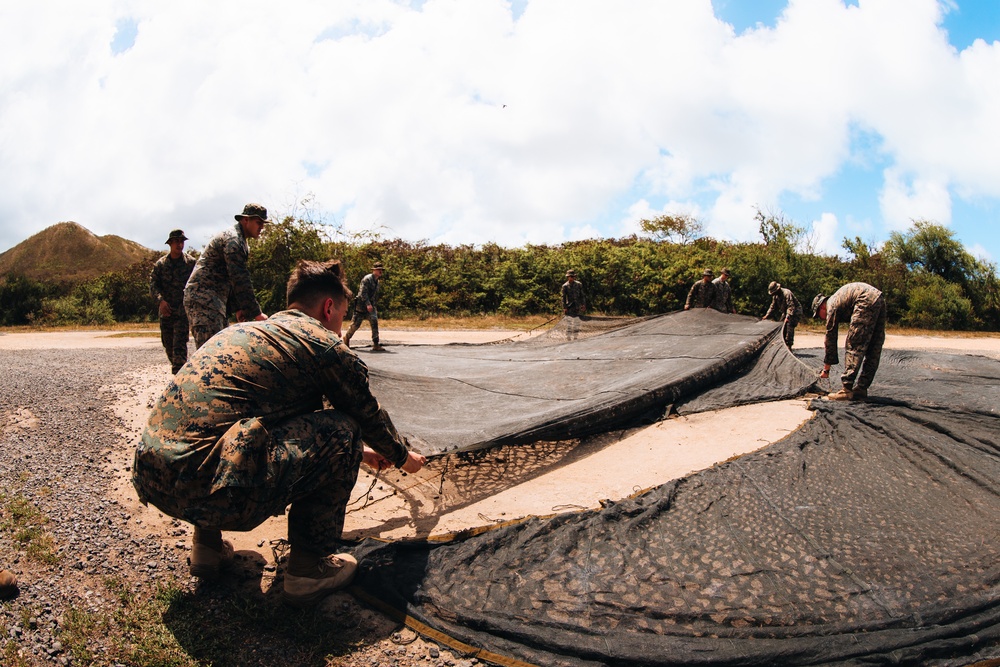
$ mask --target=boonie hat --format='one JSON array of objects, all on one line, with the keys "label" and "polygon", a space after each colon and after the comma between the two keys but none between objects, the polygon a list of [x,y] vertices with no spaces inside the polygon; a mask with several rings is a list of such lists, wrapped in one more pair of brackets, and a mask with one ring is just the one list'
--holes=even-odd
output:
[{"label": "boonie hat", "polygon": [[778,292],[781,288],[780,283],[773,281],[769,283],[769,284],[767,289],[768,293],[772,295]]},{"label": "boonie hat", "polygon": [[708,277],[714,276],[713,270],[709,269],[705,269],[703,272],[702,276],[710,276]]},{"label": "boonie hat", "polygon": [[384,270],[383,264],[380,262],[375,262],[372,267],[372,270]]},{"label": "boonie hat", "polygon": [[175,229],[170,232],[167,241],[164,243],[168,244],[172,241],[177,240],[185,241],[188,240],[181,229]]},{"label": "boonie hat", "polygon": [[721,275],[730,276],[730,272],[729,268],[723,268],[720,273]]},{"label": "boonie hat", "polygon": [[575,271],[571,269],[566,271],[566,277],[575,277],[576,275]]},{"label": "boonie hat", "polygon": [[818,311],[822,304],[829,298],[821,293],[813,299],[812,305],[813,317],[818,317]]},{"label": "boonie hat", "polygon": [[242,214],[235,215],[234,217],[238,222],[241,218],[248,217],[255,217],[266,223],[272,222],[267,217],[267,209],[262,205],[254,203],[247,203],[244,207]]}]

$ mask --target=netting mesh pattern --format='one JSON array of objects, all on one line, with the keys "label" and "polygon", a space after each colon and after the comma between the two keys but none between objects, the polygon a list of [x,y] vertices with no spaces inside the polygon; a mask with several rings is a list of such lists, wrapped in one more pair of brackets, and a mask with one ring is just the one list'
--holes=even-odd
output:
[{"label": "netting mesh pattern", "polygon": [[[952,388],[945,388],[950,405],[932,406],[933,389],[910,389],[924,401],[875,400],[864,405],[813,401],[815,417],[787,438],[765,449],[598,510],[530,520],[446,545],[402,544],[363,547],[360,586],[436,628],[474,645],[540,665],[968,664],[970,655],[1000,655],[1000,417],[983,410],[958,408]],[[887,369],[888,385],[907,376],[955,378],[944,354],[925,362],[912,355],[897,358]],[[975,376],[966,380],[966,393],[995,398],[998,363],[980,358]]]},{"label": "netting mesh pattern", "polygon": [[755,375],[759,381],[739,387],[743,402],[804,393],[816,377],[777,341],[778,324],[701,309],[627,322],[611,319],[584,319],[578,339],[566,340],[564,321],[545,336],[521,342],[486,345],[392,345],[385,354],[364,356],[370,366],[372,390],[416,451],[430,456],[502,445],[569,439],[633,424],[639,419],[659,417],[669,405],[730,378],[767,351],[769,372]]}]

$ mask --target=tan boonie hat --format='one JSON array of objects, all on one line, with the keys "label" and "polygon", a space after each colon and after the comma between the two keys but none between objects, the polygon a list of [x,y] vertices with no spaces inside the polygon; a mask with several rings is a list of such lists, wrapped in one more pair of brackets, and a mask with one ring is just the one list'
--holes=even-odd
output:
[{"label": "tan boonie hat", "polygon": [[705,269],[703,272],[702,276],[708,276],[710,277],[714,276],[713,270],[709,269]]},{"label": "tan boonie hat", "polygon": [[170,232],[167,241],[164,243],[168,244],[172,241],[177,240],[184,241],[188,240],[181,229],[175,229]]},{"label": "tan boonie hat", "polygon": [[781,287],[780,283],[773,281],[768,284],[768,293],[772,295],[779,291]]},{"label": "tan boonie hat", "polygon": [[254,203],[249,203],[244,206],[242,214],[235,215],[234,217],[238,222],[243,218],[247,218],[254,217],[259,219],[264,223],[268,223],[272,221],[267,218],[267,209],[262,205]]},{"label": "tan boonie hat", "polygon": [[372,267],[372,270],[384,270],[383,264],[380,262],[375,262]]},{"label": "tan boonie hat", "polygon": [[575,271],[571,269],[567,271],[565,275],[567,277],[575,277],[576,275]]}]

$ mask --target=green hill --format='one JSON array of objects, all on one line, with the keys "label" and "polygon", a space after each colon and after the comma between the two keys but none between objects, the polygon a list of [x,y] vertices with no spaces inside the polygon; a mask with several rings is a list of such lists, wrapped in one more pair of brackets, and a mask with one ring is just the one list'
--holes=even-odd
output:
[{"label": "green hill", "polygon": [[34,235],[0,255],[0,277],[15,274],[35,279],[55,282],[87,280],[110,272],[122,270],[135,263],[160,254],[139,244],[115,235],[97,236],[76,222],[59,222]]}]

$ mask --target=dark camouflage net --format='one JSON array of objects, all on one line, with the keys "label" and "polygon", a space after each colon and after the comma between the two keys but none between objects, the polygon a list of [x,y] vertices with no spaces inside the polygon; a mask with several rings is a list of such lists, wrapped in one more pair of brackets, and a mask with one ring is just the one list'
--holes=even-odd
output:
[{"label": "dark camouflage net", "polygon": [[[1000,397],[1000,362],[983,358],[887,351],[869,403],[813,402],[815,417],[786,439],[764,449],[601,509],[530,520],[445,544],[407,543],[361,545],[361,590],[441,632],[484,650],[537,665],[782,665],[839,664],[963,665],[1000,656],[1000,418],[994,413]],[[815,366],[823,351],[810,349],[803,357]]]},{"label": "dark camouflage net", "polygon": [[429,455],[548,440],[565,440],[661,418],[672,404],[749,368],[762,353],[771,362],[755,386],[747,382],[741,389],[744,402],[801,394],[813,384],[817,374],[789,354],[777,334],[781,325],[748,317],[721,314],[710,308],[635,320],[583,317],[578,339],[566,340],[566,318],[541,337],[490,345],[392,345],[386,354],[364,356],[369,364],[372,390],[416,451]]}]

